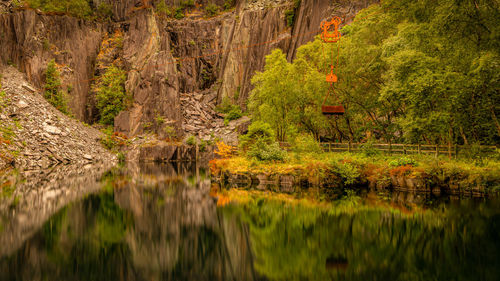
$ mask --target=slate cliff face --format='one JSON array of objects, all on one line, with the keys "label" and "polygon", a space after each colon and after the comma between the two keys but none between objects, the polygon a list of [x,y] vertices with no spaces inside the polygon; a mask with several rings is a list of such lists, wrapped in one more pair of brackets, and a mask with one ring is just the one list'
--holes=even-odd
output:
[{"label": "slate cliff face", "polygon": [[[294,7],[294,1],[278,0],[237,0],[234,9],[211,18],[204,18],[197,8],[183,20],[164,19],[157,16],[152,8],[142,8],[145,2],[148,6],[150,1],[134,0],[112,1],[104,0],[93,2],[96,7],[102,2],[110,3],[113,13],[113,22],[97,23],[60,15],[47,15],[35,10],[11,11],[0,15],[0,63],[13,64],[26,73],[28,78],[35,86],[42,88],[44,83],[44,73],[48,60],[54,58],[59,66],[65,86],[70,94],[70,108],[78,119],[89,122],[95,120],[95,108],[91,88],[95,75],[102,75],[96,68],[96,59],[106,32],[111,33],[118,29],[124,34],[122,61],[128,74],[125,88],[133,97],[132,105],[115,118],[115,129],[131,135],[142,134],[146,128],[164,138],[167,126],[175,128],[179,136],[183,134],[182,121],[183,116],[179,98],[181,93],[202,93],[206,95],[216,95],[219,103],[225,95],[244,107],[252,87],[249,81],[256,71],[262,70],[266,56],[273,48],[281,48],[292,61],[299,46],[312,40],[319,31],[320,22],[334,15],[349,19],[358,11],[377,0],[337,0],[333,1],[319,0],[301,0],[299,7]],[[292,28],[287,25],[285,11],[295,9],[295,20]],[[202,4],[208,1],[195,1]],[[167,0],[167,5],[174,1]]]}]

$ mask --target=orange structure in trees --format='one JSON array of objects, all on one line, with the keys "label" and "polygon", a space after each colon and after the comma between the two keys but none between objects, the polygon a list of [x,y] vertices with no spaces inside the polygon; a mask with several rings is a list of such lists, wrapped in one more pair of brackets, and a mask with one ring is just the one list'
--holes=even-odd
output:
[{"label": "orange structure in trees", "polygon": [[[324,42],[329,43],[333,43],[337,42],[340,38],[341,34],[339,30],[339,26],[341,23],[341,19],[338,17],[333,17],[331,21],[323,21],[320,26],[322,30],[321,37]],[[333,25],[333,29],[332,31],[332,27]]]},{"label": "orange structure in trees", "polygon": [[[333,106],[329,105],[325,105],[331,91],[335,97],[334,87],[334,83],[337,83],[338,79],[337,75],[334,72],[334,64],[332,61],[330,73],[326,77],[326,82],[330,84],[330,90],[325,97],[322,106],[322,113],[325,115],[343,115],[345,112],[344,106],[340,105]],[[338,17],[333,17],[331,21],[323,21],[320,26],[322,30],[321,37],[324,43],[335,43],[339,41],[341,37],[341,34],[339,30],[339,27],[341,23],[341,19]],[[337,44],[337,60],[335,66],[335,71],[337,67],[339,59],[339,49]]]}]

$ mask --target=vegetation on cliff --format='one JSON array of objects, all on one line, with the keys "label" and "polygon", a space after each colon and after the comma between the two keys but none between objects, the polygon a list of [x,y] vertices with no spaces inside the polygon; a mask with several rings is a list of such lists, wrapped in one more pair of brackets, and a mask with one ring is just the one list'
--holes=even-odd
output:
[{"label": "vegetation on cliff", "polygon": [[62,84],[59,71],[58,71],[54,58],[48,64],[45,73],[45,77],[44,96],[47,101],[60,111],[66,114],[70,114],[67,104],[67,99],[65,94],[62,89]]},{"label": "vegetation on cliff", "polygon": [[90,18],[93,14],[93,12],[89,1],[85,0],[67,0],[63,1],[59,0],[17,0],[13,2],[17,6],[27,6],[34,9],[39,9],[44,12],[55,13],[63,13],[82,18]]},{"label": "vegetation on cliff", "polygon": [[[319,39],[300,47],[293,63],[288,63],[281,50],[275,50],[267,57],[264,71],[256,74],[251,81],[255,87],[250,97],[249,107],[253,120],[267,122],[272,126],[278,141],[293,141],[297,132],[308,132],[317,138],[323,137],[356,142],[373,138],[381,142],[483,144],[500,144],[500,124],[498,120],[500,113],[500,37],[500,7],[491,1],[410,1],[390,0],[363,10],[356,17],[353,23],[342,28],[343,36],[339,43],[325,44]],[[328,90],[328,85],[324,78],[336,56],[337,47],[340,51],[339,65],[336,71],[340,81],[335,86],[338,99],[330,98],[326,104],[344,105],[346,112],[345,116],[328,118],[321,115],[320,107]]]},{"label": "vegetation on cliff", "polygon": [[105,125],[114,125],[114,119],[118,113],[126,108],[127,101],[129,99],[124,87],[124,84],[126,80],[126,72],[114,65],[110,65],[99,79],[94,88],[96,92],[96,106],[99,111],[100,117],[99,122]]}]

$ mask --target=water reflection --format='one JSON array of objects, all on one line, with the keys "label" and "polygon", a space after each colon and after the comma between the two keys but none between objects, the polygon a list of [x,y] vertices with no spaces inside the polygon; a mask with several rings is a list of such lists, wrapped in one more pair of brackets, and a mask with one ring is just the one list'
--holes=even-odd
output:
[{"label": "water reflection", "polygon": [[210,183],[203,170],[183,165],[130,164],[126,169],[114,169],[102,177],[103,192],[90,194],[81,200],[71,203],[51,217],[38,231],[13,253],[4,255],[0,260],[0,280],[196,280],[253,280],[252,259],[248,244],[248,230],[233,217],[225,217],[217,208],[215,199],[209,195]]},{"label": "water reflection", "polygon": [[[351,192],[327,192],[311,189],[287,195],[264,191],[225,189],[213,186],[200,167],[181,164],[176,165],[130,164],[126,167],[110,171],[100,178],[101,191],[92,192],[60,209],[28,236],[20,236],[10,249],[0,253],[0,280],[295,280],[496,280],[500,273],[500,260],[497,254],[500,250],[500,206],[497,201],[455,200],[404,194],[355,194]],[[10,228],[5,228],[1,235],[17,239]]]}]

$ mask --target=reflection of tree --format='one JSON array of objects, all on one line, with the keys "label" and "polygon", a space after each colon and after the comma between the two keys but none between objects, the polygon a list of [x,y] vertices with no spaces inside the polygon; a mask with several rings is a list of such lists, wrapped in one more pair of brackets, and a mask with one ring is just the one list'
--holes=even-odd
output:
[{"label": "reflection of tree", "polygon": [[454,205],[443,211],[430,211],[412,216],[408,216],[388,210],[379,209],[365,210],[357,212],[321,212],[316,208],[297,205],[289,205],[271,200],[251,202],[242,206],[229,206],[225,208],[240,213],[242,220],[248,223],[250,228],[250,239],[255,259],[255,269],[261,274],[272,280],[404,280],[495,280],[500,272],[499,262],[497,254],[500,249],[500,243],[497,238],[500,228],[500,208],[476,208],[470,205]]},{"label": "reflection of tree", "polygon": [[148,165],[138,167],[134,174],[123,171],[113,171],[103,178],[105,188],[103,192],[89,196],[81,201],[70,204],[49,219],[35,235],[10,257],[0,259],[0,280],[17,279],[35,280],[47,278],[51,280],[198,280],[252,280],[250,248],[241,246],[247,244],[247,232],[241,231],[245,228],[233,217],[225,217],[217,211],[214,199],[209,196],[210,182],[196,174],[178,174],[179,169],[167,166],[157,167]]}]

